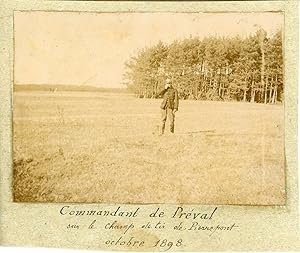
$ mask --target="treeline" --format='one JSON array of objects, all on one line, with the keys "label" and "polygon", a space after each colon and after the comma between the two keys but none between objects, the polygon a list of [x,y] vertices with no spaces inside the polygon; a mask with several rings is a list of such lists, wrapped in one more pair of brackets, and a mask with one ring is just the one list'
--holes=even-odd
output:
[{"label": "treeline", "polygon": [[99,87],[83,85],[60,85],[40,84],[32,84],[16,85],[15,83],[14,87],[14,91],[44,91],[55,92],[64,91],[85,92],[102,92],[121,93],[125,93],[129,91],[125,88],[111,88]]},{"label": "treeline", "polygon": [[171,78],[173,84],[177,89],[181,99],[244,101],[263,103],[274,103],[283,101],[283,63],[282,40],[282,32],[280,31],[269,37],[263,29],[259,29],[256,33],[245,38],[237,36],[232,38],[211,36],[203,39],[196,37],[192,37],[179,41],[177,40],[170,44],[165,44],[161,42],[151,47],[142,49],[135,57],[130,58],[126,64],[126,72],[124,77],[124,81],[130,91],[134,92],[138,97],[145,98],[154,98],[161,88],[162,90],[166,78]]}]

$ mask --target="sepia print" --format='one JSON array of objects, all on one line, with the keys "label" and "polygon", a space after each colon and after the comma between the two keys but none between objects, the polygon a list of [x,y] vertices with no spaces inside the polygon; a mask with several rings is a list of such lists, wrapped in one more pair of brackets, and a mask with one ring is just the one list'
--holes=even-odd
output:
[{"label": "sepia print", "polygon": [[286,200],[285,181],[284,128],[284,90],[283,37],[284,15],[280,12],[171,13],[123,13],[18,11],[14,15],[14,76],[13,99],[13,196],[15,202],[73,202],[96,203],[172,203],[195,204],[269,205],[284,205]]}]

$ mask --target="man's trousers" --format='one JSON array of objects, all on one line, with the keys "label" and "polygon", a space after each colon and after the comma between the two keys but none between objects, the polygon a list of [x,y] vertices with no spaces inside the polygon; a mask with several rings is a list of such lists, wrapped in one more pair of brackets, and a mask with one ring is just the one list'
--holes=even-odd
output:
[{"label": "man's trousers", "polygon": [[170,125],[170,132],[173,133],[174,133],[174,127],[175,115],[172,109],[168,108],[164,109],[161,109],[161,121],[160,130],[160,134],[163,134],[165,129],[165,125],[167,118],[168,118]]}]

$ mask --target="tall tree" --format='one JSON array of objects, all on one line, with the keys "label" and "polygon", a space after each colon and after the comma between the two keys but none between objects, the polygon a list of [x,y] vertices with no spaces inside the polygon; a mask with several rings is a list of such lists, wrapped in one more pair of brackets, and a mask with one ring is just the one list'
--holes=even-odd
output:
[{"label": "tall tree", "polygon": [[162,89],[165,78],[171,78],[174,86],[178,89],[180,98],[185,99],[220,100],[232,100],[265,103],[275,103],[283,100],[283,65],[282,42],[282,35],[280,30],[269,38],[265,31],[260,28],[256,33],[245,38],[237,36],[233,38],[210,36],[201,40],[197,37],[190,37],[181,41],[177,40],[168,45],[161,42],[151,47],[142,49],[136,56],[129,59],[125,66],[127,71],[124,76],[124,80],[128,88],[138,95],[138,97],[155,97],[159,89]]}]

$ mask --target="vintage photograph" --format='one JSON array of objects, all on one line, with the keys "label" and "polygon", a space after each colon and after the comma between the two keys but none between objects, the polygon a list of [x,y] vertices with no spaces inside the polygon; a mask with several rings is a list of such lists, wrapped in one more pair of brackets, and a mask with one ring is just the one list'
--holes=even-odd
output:
[{"label": "vintage photograph", "polygon": [[84,12],[16,11],[14,15],[14,73],[13,96],[13,201],[18,202],[132,203],[222,204],[227,205],[285,205],[286,198],[285,181],[284,114],[284,15],[280,12],[218,12],[214,13],[146,12],[124,12],[116,13]]}]

